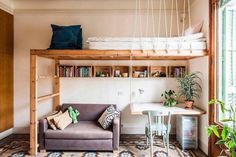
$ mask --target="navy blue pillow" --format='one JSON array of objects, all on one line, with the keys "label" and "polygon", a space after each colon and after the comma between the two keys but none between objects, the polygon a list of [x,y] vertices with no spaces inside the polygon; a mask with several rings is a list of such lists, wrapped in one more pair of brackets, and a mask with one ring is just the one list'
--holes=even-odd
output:
[{"label": "navy blue pillow", "polygon": [[82,49],[82,30],[81,25],[63,26],[52,25],[54,24],[51,25],[53,33],[51,42],[50,49]]}]

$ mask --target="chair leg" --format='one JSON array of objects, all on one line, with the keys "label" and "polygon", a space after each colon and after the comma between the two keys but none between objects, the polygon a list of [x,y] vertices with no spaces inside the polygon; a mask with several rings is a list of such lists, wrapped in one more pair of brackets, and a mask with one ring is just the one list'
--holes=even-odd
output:
[{"label": "chair leg", "polygon": [[149,139],[146,135],[146,144],[148,147],[149,143]]},{"label": "chair leg", "polygon": [[167,157],[169,157],[169,135],[168,133],[166,137],[167,143]]},{"label": "chair leg", "polygon": [[163,145],[165,149],[166,147],[166,138],[164,134],[163,136]]},{"label": "chair leg", "polygon": [[150,157],[154,156],[153,155],[153,141],[152,130],[150,128]]}]

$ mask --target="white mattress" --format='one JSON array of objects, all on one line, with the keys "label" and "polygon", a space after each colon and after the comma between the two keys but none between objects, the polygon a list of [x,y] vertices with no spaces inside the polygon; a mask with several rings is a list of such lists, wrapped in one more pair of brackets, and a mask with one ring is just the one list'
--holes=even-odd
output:
[{"label": "white mattress", "polygon": [[89,49],[93,49],[104,50],[108,49],[111,50],[126,50],[130,49],[135,50],[148,50],[152,49],[157,50],[167,50],[165,49],[172,50],[190,50],[188,49],[195,50],[205,50],[206,48],[206,40],[203,35],[203,33],[197,33],[199,34],[195,34],[188,36],[179,37],[165,38],[120,38],[100,37],[94,37],[88,38],[87,42],[88,44]]}]

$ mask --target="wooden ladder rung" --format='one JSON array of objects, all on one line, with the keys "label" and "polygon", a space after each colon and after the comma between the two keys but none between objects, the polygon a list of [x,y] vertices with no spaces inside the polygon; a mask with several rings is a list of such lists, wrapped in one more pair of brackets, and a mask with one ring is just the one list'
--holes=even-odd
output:
[{"label": "wooden ladder rung", "polygon": [[59,77],[55,75],[44,76],[40,75],[39,74],[38,79],[51,79]]},{"label": "wooden ladder rung", "polygon": [[54,93],[56,94],[51,94],[38,97],[38,102],[41,101],[49,99],[60,95],[59,93]]}]

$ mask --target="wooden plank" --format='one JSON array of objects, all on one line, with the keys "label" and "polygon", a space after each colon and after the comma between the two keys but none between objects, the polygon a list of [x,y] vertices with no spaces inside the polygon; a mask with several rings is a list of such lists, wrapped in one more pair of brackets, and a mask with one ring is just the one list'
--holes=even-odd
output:
[{"label": "wooden plank", "polygon": [[2,132],[11,128],[13,128],[13,117],[14,113],[13,108],[13,92],[14,94],[13,87],[13,36],[13,15],[10,14],[2,10],[0,10],[0,70],[0,101],[0,132]]},{"label": "wooden plank", "polygon": [[193,59],[191,58],[206,56],[208,51],[204,50],[205,51],[197,50],[167,50],[169,51],[163,50],[155,50],[157,51],[151,50],[50,50],[36,49],[32,49],[30,54],[34,54],[39,56],[42,57],[50,58],[60,60],[130,60],[131,58],[135,60],[164,60],[169,59],[174,60]]},{"label": "wooden plank", "polygon": [[[55,77],[53,81],[53,93],[59,93],[59,95],[53,98],[53,110],[57,110],[60,106],[60,79],[59,77]],[[57,71],[60,64],[59,60],[55,60],[55,73],[57,76]]]},{"label": "wooden plank", "polygon": [[59,93],[54,93],[56,94],[50,94],[38,97],[37,100],[38,102],[52,98],[60,95]]},{"label": "wooden plank", "polygon": [[29,150],[30,155],[37,155],[37,146],[38,142],[37,129],[37,93],[37,57],[36,55],[30,55],[30,152]]},{"label": "wooden plank", "polygon": [[42,76],[41,77],[39,74],[38,79],[53,79],[59,77],[55,75]]}]

